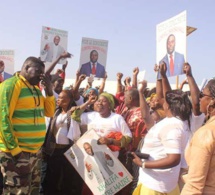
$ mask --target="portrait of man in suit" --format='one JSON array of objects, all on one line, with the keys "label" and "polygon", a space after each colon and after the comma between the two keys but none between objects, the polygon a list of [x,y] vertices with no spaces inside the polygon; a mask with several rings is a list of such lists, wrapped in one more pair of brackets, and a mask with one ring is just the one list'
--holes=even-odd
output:
[{"label": "portrait of man in suit", "polygon": [[85,167],[87,170],[87,172],[88,178],[92,180],[95,177],[98,183],[100,183],[109,178],[113,173],[110,169],[109,167],[113,167],[114,166],[114,162],[110,156],[110,155],[107,154],[101,151],[96,151],[94,152],[91,145],[87,142],[86,141],[83,145],[85,151],[88,155],[84,160]]},{"label": "portrait of man in suit", "polygon": [[41,55],[45,56],[44,61],[47,62],[52,62],[56,59],[63,53],[65,52],[65,49],[60,45],[59,44],[61,39],[58,35],[54,37],[53,42],[50,42],[45,45],[43,50],[41,51]]},{"label": "portrait of man in suit", "polygon": [[162,64],[160,63],[165,62],[167,66],[167,77],[183,74],[183,65],[185,62],[184,55],[175,51],[176,39],[174,34],[170,34],[167,39],[166,45],[167,53],[160,61],[159,64]]},{"label": "portrait of man in suit", "polygon": [[9,78],[13,76],[12,75],[4,71],[5,69],[5,65],[3,61],[1,59],[0,61],[0,83]]},{"label": "portrait of man in suit", "polygon": [[98,62],[98,58],[99,56],[97,51],[96,50],[92,50],[90,53],[90,61],[86,63],[81,65],[80,72],[80,74],[84,74],[89,77],[89,76],[94,75],[96,77],[100,78],[104,78],[105,74],[105,67],[99,63]]}]

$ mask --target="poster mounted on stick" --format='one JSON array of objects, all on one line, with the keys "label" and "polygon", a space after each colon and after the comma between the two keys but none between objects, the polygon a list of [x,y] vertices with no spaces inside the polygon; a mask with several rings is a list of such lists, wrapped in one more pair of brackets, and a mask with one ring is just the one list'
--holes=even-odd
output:
[{"label": "poster mounted on stick", "polygon": [[72,165],[77,171],[93,193],[93,194],[98,195],[113,195],[119,191],[127,185],[132,181],[132,177],[130,174],[117,158],[113,155],[110,149],[105,145],[98,145],[96,141],[100,138],[95,131],[92,129],[86,132],[65,154],[66,157]]},{"label": "poster mounted on stick", "polygon": [[[186,59],[186,41],[187,27],[186,11],[183,12],[161,23],[156,26],[156,35],[157,53],[156,58],[157,56],[157,64],[162,64],[160,63],[165,62],[167,66],[167,70],[166,74],[168,77],[173,76],[184,74],[183,71],[183,65]],[[160,74],[158,74],[158,78],[160,78]]]},{"label": "poster mounted on stick", "polygon": [[[43,26],[42,29],[41,44],[40,53],[40,57],[42,61],[47,62],[52,62],[58,58],[62,53],[67,51],[68,37],[68,32],[63,30]],[[59,61],[59,64],[64,64],[66,63],[66,59],[63,59]]]},{"label": "poster mounted on stick", "polygon": [[88,77],[92,76],[95,77],[99,78],[103,78],[105,77],[105,73],[107,57],[108,45],[108,41],[106,40],[95,39],[89,38],[82,38],[81,52],[80,61],[80,74],[84,74]]}]

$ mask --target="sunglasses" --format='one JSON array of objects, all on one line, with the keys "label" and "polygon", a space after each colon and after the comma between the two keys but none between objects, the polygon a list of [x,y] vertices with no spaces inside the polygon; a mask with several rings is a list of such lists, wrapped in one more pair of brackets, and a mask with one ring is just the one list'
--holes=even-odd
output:
[{"label": "sunglasses", "polygon": [[204,94],[205,93],[201,92],[200,91],[199,98],[202,98],[206,96],[208,97],[215,98],[213,96]]}]

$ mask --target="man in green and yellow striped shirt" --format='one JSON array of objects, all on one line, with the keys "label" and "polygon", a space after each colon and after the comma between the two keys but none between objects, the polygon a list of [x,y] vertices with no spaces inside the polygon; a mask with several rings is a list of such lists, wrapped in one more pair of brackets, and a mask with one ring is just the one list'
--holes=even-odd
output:
[{"label": "man in green and yellow striped shirt", "polygon": [[[38,154],[45,139],[46,129],[44,116],[51,117],[53,116],[55,108],[55,102],[49,77],[44,75],[44,71],[45,67],[42,61],[34,57],[27,58],[22,67],[20,74],[9,79],[0,84],[0,159],[1,159],[0,163],[1,169],[4,179],[4,194],[19,194],[20,192],[23,194],[38,194],[40,178],[40,172],[38,164],[39,158]],[[43,97],[37,85],[41,80],[46,90],[47,98]]]}]

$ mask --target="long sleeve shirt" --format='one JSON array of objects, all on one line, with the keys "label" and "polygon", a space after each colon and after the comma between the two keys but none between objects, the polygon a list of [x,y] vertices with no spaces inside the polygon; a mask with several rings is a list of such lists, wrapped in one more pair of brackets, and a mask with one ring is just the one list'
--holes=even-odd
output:
[{"label": "long sleeve shirt", "polygon": [[10,152],[14,156],[23,151],[33,153],[37,153],[44,141],[45,136],[46,132],[45,120],[44,116],[50,117],[54,116],[55,104],[54,96],[47,97],[43,97],[38,87],[30,85],[30,84],[25,78],[21,76],[15,76],[7,80],[0,85],[0,125],[0,150],[6,152]]},{"label": "long sleeve shirt", "polygon": [[186,151],[185,155],[189,168],[188,174],[185,178],[185,185],[182,191],[181,195],[202,195],[200,194],[209,195],[215,195],[215,116],[213,116],[206,124],[196,131],[191,141],[189,146]]}]

